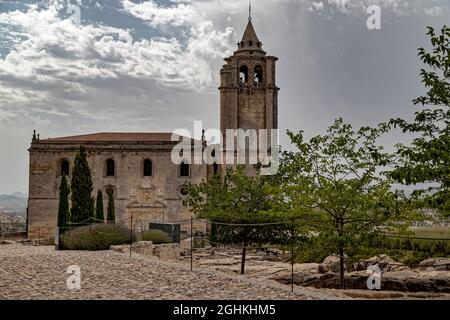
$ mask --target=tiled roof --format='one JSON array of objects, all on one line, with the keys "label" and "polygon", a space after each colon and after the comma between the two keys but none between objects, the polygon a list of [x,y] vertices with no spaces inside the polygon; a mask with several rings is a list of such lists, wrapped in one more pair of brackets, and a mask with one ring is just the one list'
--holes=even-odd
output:
[{"label": "tiled roof", "polygon": [[102,133],[97,133],[81,135],[73,136],[62,137],[42,139],[38,142],[42,143],[65,143],[100,142],[171,142],[172,133],[122,133],[118,132],[110,133],[104,132]]}]

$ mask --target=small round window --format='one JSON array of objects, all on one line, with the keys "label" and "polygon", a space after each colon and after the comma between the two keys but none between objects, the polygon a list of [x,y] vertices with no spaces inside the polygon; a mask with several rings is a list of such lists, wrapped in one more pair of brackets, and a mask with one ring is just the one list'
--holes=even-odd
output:
[{"label": "small round window", "polygon": [[180,189],[180,193],[183,197],[184,196],[188,195],[188,186],[182,186]]}]

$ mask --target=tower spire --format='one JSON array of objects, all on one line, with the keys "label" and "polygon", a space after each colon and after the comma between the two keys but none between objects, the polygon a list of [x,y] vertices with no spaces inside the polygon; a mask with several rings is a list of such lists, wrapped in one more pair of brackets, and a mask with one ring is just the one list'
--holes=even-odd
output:
[{"label": "tower spire", "polygon": [[265,53],[262,49],[262,42],[258,38],[252,23],[252,2],[253,1],[249,0],[249,13],[248,22],[241,41],[238,44],[238,48],[237,52],[243,52],[247,51],[253,53],[257,52],[260,53]]}]

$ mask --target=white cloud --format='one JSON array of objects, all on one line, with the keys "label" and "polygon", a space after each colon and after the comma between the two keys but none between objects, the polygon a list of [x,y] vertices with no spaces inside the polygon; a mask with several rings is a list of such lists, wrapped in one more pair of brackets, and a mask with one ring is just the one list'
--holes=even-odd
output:
[{"label": "white cloud", "polygon": [[315,2],[313,1],[311,6],[310,9],[311,11],[316,12],[322,12],[324,8],[324,3],[322,2]]},{"label": "white cloud", "polygon": [[337,8],[338,11],[345,13],[349,12],[349,10],[355,6],[355,5],[354,1],[350,0],[328,0],[328,4]]},{"label": "white cloud", "polygon": [[155,27],[159,25],[164,25],[169,24],[175,26],[190,25],[195,24],[198,18],[198,14],[190,4],[180,3],[175,6],[169,7],[163,7],[159,6],[153,1],[148,1],[141,3],[135,3],[128,0],[122,0],[122,3],[124,10],[136,17],[140,18],[146,21],[151,25]]},{"label": "white cloud", "polygon": [[[12,44],[11,50],[4,58],[0,58],[0,81],[3,88],[0,92],[0,108],[12,110],[20,104],[35,104],[47,113],[48,105],[56,105],[60,108],[70,108],[75,112],[83,116],[81,109],[76,107],[90,91],[110,80],[120,81],[122,88],[128,87],[130,78],[140,81],[154,81],[160,85],[196,91],[200,91],[213,86],[217,76],[215,66],[228,52],[232,45],[231,37],[232,29],[216,30],[212,22],[196,11],[191,4],[179,4],[171,8],[160,7],[152,1],[136,4],[125,0],[123,10],[155,27],[171,25],[175,27],[184,26],[187,30],[182,39],[158,37],[136,40],[132,31],[100,24],[75,25],[72,20],[62,18],[59,11],[63,7],[60,1],[55,0],[46,7],[31,6],[26,12],[12,11],[0,13],[0,20],[15,32],[21,35],[23,39]],[[11,113],[4,114],[0,116],[4,119],[11,119]],[[37,111],[29,109],[25,112],[30,114]]]},{"label": "white cloud", "polygon": [[[211,84],[212,77],[208,59],[215,58],[229,47],[230,42],[231,28],[222,32],[214,30],[211,21],[196,21],[192,26],[186,50],[177,38],[154,38],[147,40],[134,41],[131,31],[100,25],[82,25],[78,27],[68,19],[61,19],[55,6],[46,10],[31,9],[26,12],[15,11],[0,14],[0,19],[23,30],[28,39],[17,45],[0,63],[2,73],[24,79],[56,83],[62,80],[76,81],[86,79],[116,78],[124,75],[140,78],[151,78],[160,81],[164,84],[201,89]],[[162,23],[177,20],[173,10],[173,17],[163,13],[157,20]],[[125,1],[130,12],[140,12],[134,10],[130,3]],[[186,19],[183,23],[190,24],[194,20]],[[182,16],[185,9],[183,5]],[[155,17],[155,12],[150,17]]]},{"label": "white cloud", "polygon": [[442,16],[444,13],[444,9],[442,7],[438,6],[434,6],[432,7],[428,7],[424,8],[425,13],[430,16],[434,17],[438,16]]},{"label": "white cloud", "polygon": [[[425,1],[421,0],[328,0],[328,4],[331,9],[334,9],[338,12],[343,13],[365,13],[367,8],[371,5],[378,5],[383,9],[388,10],[394,14],[402,16],[416,13],[422,10],[424,7],[434,3],[438,4],[442,3],[442,0],[429,0]],[[444,11],[442,5],[438,5],[426,9],[427,13],[430,15]]]}]

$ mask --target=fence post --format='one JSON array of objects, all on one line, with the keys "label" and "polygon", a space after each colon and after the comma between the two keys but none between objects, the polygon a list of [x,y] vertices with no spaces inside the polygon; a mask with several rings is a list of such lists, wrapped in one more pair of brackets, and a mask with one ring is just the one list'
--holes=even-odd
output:
[{"label": "fence post", "polygon": [[292,217],[291,242],[291,291],[294,292],[294,220]]},{"label": "fence post", "polygon": [[130,218],[130,260],[132,256],[132,251],[133,235],[133,216],[131,213]]},{"label": "fence post", "polygon": [[59,227],[57,226],[55,230],[55,250],[57,250],[58,252],[59,248]]},{"label": "fence post", "polygon": [[195,239],[194,241],[193,228],[193,218],[191,215],[191,264],[190,268],[191,266],[191,271],[193,271],[193,247],[194,243]]}]

